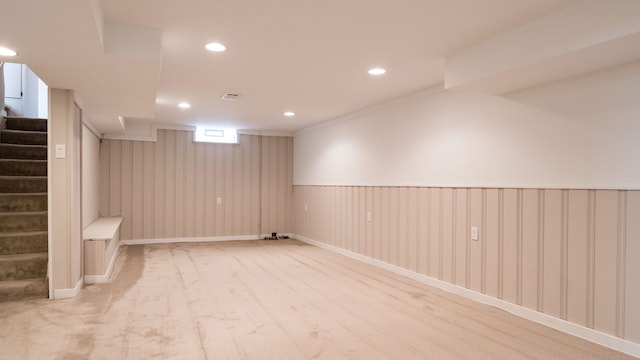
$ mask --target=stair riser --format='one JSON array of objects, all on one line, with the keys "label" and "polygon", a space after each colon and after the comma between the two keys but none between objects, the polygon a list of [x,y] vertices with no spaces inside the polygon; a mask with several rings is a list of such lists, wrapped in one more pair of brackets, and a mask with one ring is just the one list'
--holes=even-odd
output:
[{"label": "stair riser", "polygon": [[47,145],[47,134],[45,133],[16,132],[8,130],[3,130],[0,137],[3,143],[10,144],[36,145]]},{"label": "stair riser", "polygon": [[47,211],[47,203],[48,199],[46,194],[40,195],[4,195],[0,194],[0,212],[17,212],[40,211]]},{"label": "stair riser", "polygon": [[4,144],[0,144],[0,159],[15,159],[38,160],[47,160],[47,148],[43,146],[21,146]]},{"label": "stair riser", "polygon": [[0,160],[0,175],[9,176],[47,176],[47,165],[46,161],[31,161],[25,160],[21,161],[9,160]]},{"label": "stair riser", "polygon": [[47,231],[47,214],[2,214],[0,217],[0,233],[30,232],[43,231]]},{"label": "stair riser", "polygon": [[0,193],[38,193],[47,192],[47,177],[35,179],[8,178],[4,178],[0,179]]},{"label": "stair riser", "polygon": [[35,279],[21,282],[18,284],[7,282],[0,283],[0,302],[14,301],[41,298],[48,298],[48,285],[46,277],[41,279]]},{"label": "stair riser", "polygon": [[0,237],[0,255],[8,255],[32,253],[48,252],[48,244],[47,233],[41,233],[43,234],[30,235],[26,235],[4,236]]},{"label": "stair riser", "polygon": [[0,281],[42,278],[46,277],[47,271],[47,258],[41,258],[28,261],[14,260],[0,260]]},{"label": "stair riser", "polygon": [[6,117],[6,128],[13,130],[33,131],[46,132],[47,130],[47,119],[36,119],[16,117]]}]

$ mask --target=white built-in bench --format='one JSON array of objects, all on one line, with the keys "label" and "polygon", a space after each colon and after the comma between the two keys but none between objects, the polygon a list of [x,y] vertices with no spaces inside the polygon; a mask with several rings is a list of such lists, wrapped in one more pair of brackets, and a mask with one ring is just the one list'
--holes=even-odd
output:
[{"label": "white built-in bench", "polygon": [[90,224],[83,230],[84,250],[84,283],[86,284],[107,282],[111,274],[117,255],[120,242],[120,226],[123,220],[123,216],[117,216],[113,217],[100,217]]}]

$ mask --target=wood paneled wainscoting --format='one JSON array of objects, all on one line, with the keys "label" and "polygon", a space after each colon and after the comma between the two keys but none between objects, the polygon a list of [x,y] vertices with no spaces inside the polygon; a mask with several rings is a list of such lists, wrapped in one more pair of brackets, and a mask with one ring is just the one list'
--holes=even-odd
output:
[{"label": "wood paneled wainscoting", "polygon": [[[636,355],[640,353],[640,230],[640,191],[611,190],[476,188],[309,186],[294,186],[295,234],[301,239],[385,266],[410,275],[428,279],[453,291],[487,300],[495,299],[498,306],[548,324],[575,334]],[[479,240],[471,240],[470,227],[479,227]]]},{"label": "wood paneled wainscoting", "polygon": [[292,179],[293,141],[290,137],[239,135],[239,144],[194,143],[192,131],[158,130],[157,141],[103,140],[100,149],[100,167],[101,187],[100,216],[124,216],[121,231],[121,239],[135,243],[185,241],[206,241],[216,239],[257,239],[262,234],[291,233]]}]

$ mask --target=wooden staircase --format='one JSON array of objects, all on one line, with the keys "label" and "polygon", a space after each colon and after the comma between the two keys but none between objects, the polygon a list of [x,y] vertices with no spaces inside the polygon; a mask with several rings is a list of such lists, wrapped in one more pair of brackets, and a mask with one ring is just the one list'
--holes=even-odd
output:
[{"label": "wooden staircase", "polygon": [[6,117],[0,125],[0,302],[48,297],[48,281],[47,276],[48,254],[47,224],[48,220],[47,173],[47,119],[33,119],[17,117]]}]

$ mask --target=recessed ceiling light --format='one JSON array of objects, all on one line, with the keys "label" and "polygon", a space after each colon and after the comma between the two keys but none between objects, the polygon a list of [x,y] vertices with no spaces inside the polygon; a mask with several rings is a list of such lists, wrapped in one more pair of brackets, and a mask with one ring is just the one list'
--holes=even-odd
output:
[{"label": "recessed ceiling light", "polygon": [[178,104],[178,107],[185,109],[189,108],[192,106],[188,103],[186,102],[182,102]]},{"label": "recessed ceiling light", "polygon": [[295,113],[290,111],[287,112],[286,113],[285,111],[284,116],[291,117],[295,116]]},{"label": "recessed ceiling light", "polygon": [[381,75],[387,72],[386,71],[386,70],[382,68],[373,68],[368,71],[368,73],[371,75]]},{"label": "recessed ceiling light", "polygon": [[0,56],[15,56],[18,54],[15,51],[8,48],[2,47],[0,45]]},{"label": "recessed ceiling light", "polygon": [[204,47],[208,50],[214,52],[222,52],[226,50],[226,46],[223,45],[223,44],[215,42],[213,42],[208,44]]}]

